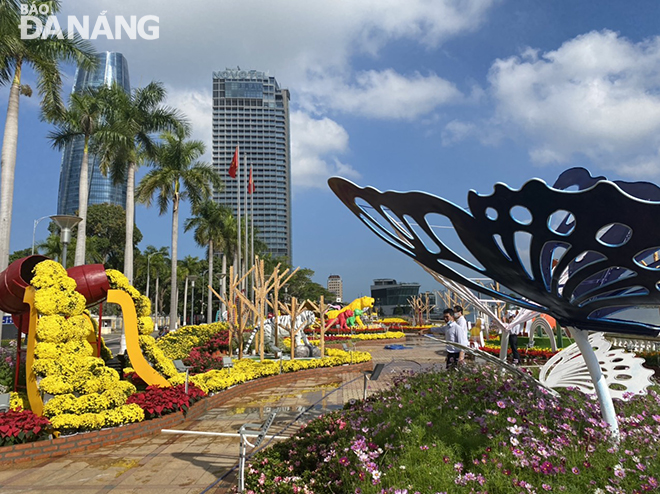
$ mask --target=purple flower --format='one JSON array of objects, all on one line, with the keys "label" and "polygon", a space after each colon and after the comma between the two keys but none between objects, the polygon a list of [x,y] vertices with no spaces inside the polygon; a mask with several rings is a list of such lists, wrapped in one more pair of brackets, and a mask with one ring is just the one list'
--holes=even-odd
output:
[{"label": "purple flower", "polygon": [[580,474],[580,470],[576,467],[574,467],[570,470],[576,475],[579,475]]}]

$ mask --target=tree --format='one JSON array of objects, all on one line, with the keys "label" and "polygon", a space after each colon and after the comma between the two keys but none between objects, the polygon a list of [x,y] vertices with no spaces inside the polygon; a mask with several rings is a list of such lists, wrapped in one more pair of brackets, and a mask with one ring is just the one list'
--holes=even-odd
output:
[{"label": "tree", "polygon": [[127,182],[126,217],[126,226],[124,266],[123,270],[129,282],[133,283],[133,238],[135,199],[135,174],[137,166],[145,159],[153,159],[156,148],[152,135],[164,131],[170,131],[183,124],[183,117],[175,110],[162,105],[166,97],[166,90],[161,82],[152,82],[143,88],[136,88],[132,94],[127,94],[118,84],[103,93],[112,110],[107,116],[109,131],[102,136],[100,169],[105,175],[109,172],[115,182]]},{"label": "tree", "polygon": [[78,139],[83,139],[83,154],[79,177],[78,210],[78,216],[82,219],[76,228],[76,244],[74,260],[74,265],[81,265],[86,263],[87,216],[89,187],[89,157],[90,141],[103,125],[102,115],[104,107],[102,101],[98,96],[98,91],[93,89],[87,89],[80,93],[71,93],[69,107],[55,118],[56,129],[47,135],[54,148],[61,151],[67,145],[71,145]]},{"label": "tree", "polygon": [[[227,224],[233,217],[230,208],[219,204],[214,201],[209,199],[201,203],[193,212],[194,216],[187,219],[184,223],[184,232],[194,229],[194,238],[196,243],[200,246],[207,247],[207,253],[209,277],[209,285],[212,286],[214,266],[214,247],[220,247],[228,242],[223,236],[227,231]],[[207,301],[207,320],[209,323],[212,319],[212,292],[208,288]],[[223,263],[226,270],[226,259],[223,259]]]},{"label": "tree", "polygon": [[[18,140],[19,95],[31,96],[32,92],[31,87],[21,84],[22,71],[26,67],[31,67],[36,73],[38,90],[41,97],[42,117],[50,121],[63,112],[64,106],[60,95],[62,84],[60,69],[60,62],[74,62],[87,69],[93,69],[97,62],[92,45],[75,33],[71,36],[66,31],[61,39],[52,34],[31,39],[21,39],[20,22],[20,3],[15,0],[3,0],[0,4],[0,85],[11,83],[5,124],[0,162],[1,175],[0,180],[0,271],[4,270],[8,264],[12,214],[13,210],[13,193]],[[41,5],[47,5],[51,14],[60,11],[60,0],[32,2],[37,8]],[[45,25],[46,15],[38,15]]]},{"label": "tree", "polygon": [[[336,295],[311,279],[315,272],[308,268],[300,268],[292,277],[286,285],[288,295],[296,298],[300,300],[318,300],[322,294],[328,300],[334,300]],[[280,263],[280,272],[288,268],[290,273],[292,271],[291,266],[285,258],[274,258],[269,255],[264,256],[265,266],[265,271],[269,273],[272,272],[276,265]]]},{"label": "tree", "polygon": [[160,214],[164,214],[172,202],[171,290],[170,301],[170,331],[174,330],[177,317],[177,260],[179,209],[181,200],[189,200],[194,207],[210,196],[212,188],[219,189],[222,185],[222,180],[217,172],[206,163],[197,160],[205,153],[205,146],[201,141],[189,140],[190,134],[189,127],[181,125],[173,132],[167,132],[161,135],[162,143],[156,146],[153,167],[143,178],[137,188],[136,199],[150,207],[156,195]]},{"label": "tree", "polygon": [[[45,241],[37,243],[36,248],[36,252],[52,259],[60,259],[62,252],[62,245],[60,241],[60,234],[52,232]],[[68,262],[73,252],[68,251],[67,260],[67,265],[71,265]]]},{"label": "tree", "polygon": [[318,300],[322,294],[326,300],[333,300],[335,295],[324,287],[311,279],[314,274],[314,271],[308,268],[301,268],[294,274],[286,286],[288,295],[292,297],[295,297],[300,300]]},{"label": "tree", "polygon": [[[140,291],[154,300],[152,313],[158,318],[162,308],[162,301],[166,292],[166,286],[160,287],[160,279],[168,276],[170,263],[169,254],[169,249],[166,247],[157,248],[152,245],[148,245],[145,249],[143,253],[138,256],[137,268],[136,287],[144,288]],[[147,279],[150,285],[154,279],[153,292],[147,284]],[[144,278],[144,284],[139,283]]]},{"label": "tree", "polygon": [[[113,204],[102,204],[90,205],[87,214],[87,221],[88,259],[95,263],[102,263],[108,268],[122,270],[125,252],[123,246],[125,237],[126,223],[125,211],[121,206]],[[133,232],[133,245],[139,243],[144,237],[136,225]]]},{"label": "tree", "polygon": [[32,253],[32,249],[30,248],[25,248],[27,249],[23,249],[16,251],[14,251],[9,257],[9,264],[19,259],[30,256]]}]

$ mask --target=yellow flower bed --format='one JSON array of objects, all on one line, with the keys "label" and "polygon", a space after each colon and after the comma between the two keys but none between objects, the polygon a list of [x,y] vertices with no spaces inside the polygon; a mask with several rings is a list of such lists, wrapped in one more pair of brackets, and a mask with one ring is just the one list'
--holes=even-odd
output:
[{"label": "yellow flower bed", "polygon": [[[104,360],[92,356],[94,351],[87,339],[96,329],[88,317],[84,315],[85,307],[85,298],[75,290],[76,284],[60,264],[53,261],[45,261],[35,266],[32,284],[36,289],[35,305],[40,315],[36,329],[35,359],[33,369],[38,378],[39,391],[54,396],[45,402],[44,415],[48,416],[56,429],[69,431],[98,429],[107,425],[116,425],[119,418],[125,423],[143,420],[144,414],[136,413],[133,406],[125,410],[127,397],[136,391],[132,384],[122,381],[116,371],[106,366]],[[12,405],[19,406],[20,398],[12,396]]]},{"label": "yellow flower bed", "polygon": [[[248,359],[235,360],[233,369],[213,370],[190,377],[191,383],[208,393],[217,392],[235,385],[263,377],[280,374],[280,360],[266,360],[262,362]],[[319,359],[304,360],[298,359],[292,361],[288,360],[282,360],[282,372],[295,372],[301,370],[325,367],[339,366],[344,364],[365,362],[371,360],[371,355],[367,352],[346,352],[336,349],[326,349],[326,357]]]},{"label": "yellow flower bed", "polygon": [[224,322],[216,322],[210,324],[185,326],[158,339],[156,344],[166,357],[172,359],[182,359],[188,356],[192,348],[206,344],[214,335],[223,330],[227,330],[229,326]]},{"label": "yellow flower bed", "polygon": [[376,320],[377,323],[390,324],[409,324],[409,322],[401,318],[391,317],[389,318],[384,318],[377,321]]},{"label": "yellow flower bed", "polygon": [[[405,333],[397,331],[388,331],[384,333],[358,334],[350,335],[348,334],[344,335],[352,340],[369,340],[392,339],[396,339],[405,338]],[[331,344],[340,343],[343,341],[349,341],[348,339],[346,340],[326,340],[326,344]],[[313,339],[309,338],[310,343],[316,345],[320,345],[320,339]],[[287,338],[288,342],[290,346],[290,339]]]}]

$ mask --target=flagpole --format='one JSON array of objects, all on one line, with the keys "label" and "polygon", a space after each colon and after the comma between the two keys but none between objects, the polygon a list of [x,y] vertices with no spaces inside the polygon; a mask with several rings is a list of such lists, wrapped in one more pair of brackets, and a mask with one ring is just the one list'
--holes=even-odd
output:
[{"label": "flagpole", "polygon": [[[241,259],[241,252],[242,248],[241,241],[241,211],[240,192],[241,188],[240,171],[241,173],[240,164],[240,156],[237,160],[237,238],[237,261],[238,279],[242,278],[242,272],[241,268],[242,264]],[[232,305],[235,301],[231,301]]]},{"label": "flagpole", "polygon": [[[247,157],[244,158],[245,172],[244,182],[245,186],[245,197],[244,202],[245,222],[246,220],[244,236],[245,234],[245,273],[247,273],[250,268],[249,252],[248,235],[248,185],[247,187],[248,179],[248,174]],[[250,297],[247,289],[248,287],[248,281],[246,278],[244,281],[244,293],[249,299]]]},{"label": "flagpole", "polygon": [[[250,235],[251,246],[250,251],[251,251],[250,256],[253,266],[255,262],[254,253],[254,229],[253,206],[253,202],[255,190],[254,183],[254,179],[252,176],[252,170],[250,170],[251,179],[251,183],[250,185],[251,189],[250,200],[250,226],[251,230]],[[252,282],[254,287],[255,274],[253,271],[252,276]],[[254,292],[253,294],[253,304],[254,302]]]}]

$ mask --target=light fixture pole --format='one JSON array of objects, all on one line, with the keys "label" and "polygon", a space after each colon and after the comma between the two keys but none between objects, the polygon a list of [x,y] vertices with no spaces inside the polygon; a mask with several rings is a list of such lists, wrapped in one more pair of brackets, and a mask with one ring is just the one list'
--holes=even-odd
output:
[{"label": "light fixture pole", "polygon": [[81,217],[69,215],[55,215],[50,217],[58,226],[61,230],[60,237],[62,244],[62,253],[60,259],[60,263],[66,268],[67,251],[68,245],[71,239],[71,231],[78,223],[82,221]]},{"label": "light fixture pole", "polygon": [[150,257],[155,254],[153,253],[147,255],[148,266],[147,273],[147,279],[146,292],[146,296],[149,300],[149,296],[150,290],[149,291],[150,282]]},{"label": "light fixture pole", "polygon": [[35,251],[36,233],[37,225],[43,220],[47,218],[52,218],[52,216],[51,215],[47,215],[35,220],[34,219],[33,234],[32,245],[31,254],[34,255]]},{"label": "light fixture pole", "polygon": [[190,324],[194,326],[194,294],[195,280],[199,277],[196,275],[192,275],[190,276],[191,284],[191,298],[190,319]]}]

